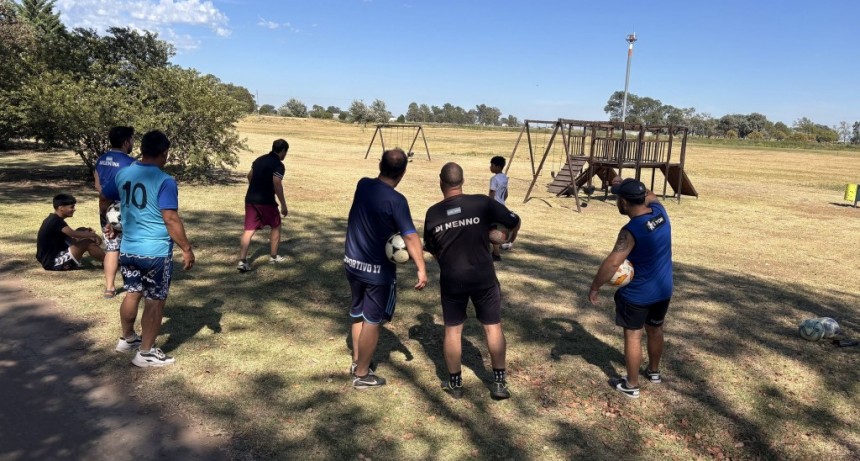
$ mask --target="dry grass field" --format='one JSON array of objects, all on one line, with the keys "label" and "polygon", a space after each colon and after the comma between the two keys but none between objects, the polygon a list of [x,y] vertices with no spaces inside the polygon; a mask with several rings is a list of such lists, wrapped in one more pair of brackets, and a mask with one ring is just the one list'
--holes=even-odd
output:
[{"label": "dry grass field", "polygon": [[[572,200],[545,193],[549,172],[537,182],[535,199],[521,203],[532,175],[527,157],[520,152],[511,167],[509,206],[524,217],[520,239],[497,267],[503,294],[511,400],[492,402],[483,381],[490,379],[489,360],[480,328],[472,319],[464,332],[464,399],[452,400],[439,389],[439,381],[447,376],[441,354],[442,327],[436,264],[429,259],[430,283],[422,293],[411,289],[416,274],[408,264],[399,269],[400,296],[395,320],[385,328],[376,358],[388,387],[355,392],[348,374],[348,291],[341,264],[346,218],[357,179],[376,175],[377,150],[363,158],[374,129],[325,121],[253,117],[238,124],[252,151],[243,153],[232,180],[216,185],[180,184],[180,209],[199,262],[192,271],[175,274],[159,344],[178,359],[175,366],[160,370],[138,370],[113,349],[118,332],[118,300],[102,300],[101,266],[64,274],[43,272],[34,259],[36,232],[56,192],[70,192],[78,197],[78,211],[70,224],[97,226],[96,196],[71,152],[2,151],[0,179],[0,269],[20,277],[34,296],[55,300],[89,340],[78,349],[99,372],[127,384],[133,395],[154,411],[182,415],[221,437],[234,459],[512,459],[516,460],[617,459],[860,459],[860,347],[838,349],[828,342],[808,342],[798,338],[797,324],[808,317],[829,316],[838,319],[847,337],[860,337],[860,212],[841,200],[844,183],[860,181],[860,153],[689,146],[687,170],[701,197],[665,201],[673,226],[676,291],[667,320],[663,385],[644,385],[640,400],[630,400],[608,388],[607,380],[623,372],[621,333],[615,325],[610,289],[602,291],[603,305],[591,306],[586,297],[591,278],[625,220],[600,193],[578,214]],[[490,155],[509,156],[518,132],[426,127],[432,162],[418,149],[399,188],[409,199],[416,225],[422,230],[425,210],[441,198],[437,173],[445,161],[456,161],[465,168],[467,193],[487,193]],[[242,275],[235,270],[247,168],[279,136],[290,142],[285,183],[290,210],[282,252],[290,261],[278,267],[267,264],[265,235],[255,237],[252,247],[254,271]]]}]

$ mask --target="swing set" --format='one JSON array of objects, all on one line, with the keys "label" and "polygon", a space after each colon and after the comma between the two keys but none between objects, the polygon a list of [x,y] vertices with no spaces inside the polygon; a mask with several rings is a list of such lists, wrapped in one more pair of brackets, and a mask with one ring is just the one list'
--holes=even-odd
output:
[{"label": "swing set", "polygon": [[428,161],[430,161],[430,153],[429,149],[422,125],[418,124],[378,124],[368,147],[365,157],[367,159],[378,135],[382,149],[382,153],[386,151],[386,139],[394,142],[394,147],[402,147],[409,143],[409,147],[406,153],[410,160],[414,154],[413,149],[420,134],[423,141]]},{"label": "swing set", "polygon": [[[604,198],[608,197],[609,187],[613,178],[622,174],[623,169],[633,169],[635,178],[641,181],[643,171],[650,170],[650,189],[654,190],[657,170],[661,171],[663,178],[662,198],[667,198],[667,188],[671,188],[679,203],[682,195],[699,196],[684,170],[688,127],[669,125],[649,125],[615,122],[596,122],[566,119],[559,119],[555,122],[534,120],[526,120],[507,164],[509,169],[525,132],[528,145],[533,178],[524,199],[524,203],[528,201],[547,160],[551,153],[551,175],[553,179],[547,186],[547,191],[556,195],[578,197],[581,187],[589,198],[595,192],[594,177],[600,179]],[[679,158],[674,163],[673,148],[680,144]],[[577,211],[581,211],[579,200],[575,200]],[[538,163],[536,155],[541,152],[542,156]],[[555,144],[561,144],[561,148],[553,149]],[[560,136],[561,143],[555,140]]]}]

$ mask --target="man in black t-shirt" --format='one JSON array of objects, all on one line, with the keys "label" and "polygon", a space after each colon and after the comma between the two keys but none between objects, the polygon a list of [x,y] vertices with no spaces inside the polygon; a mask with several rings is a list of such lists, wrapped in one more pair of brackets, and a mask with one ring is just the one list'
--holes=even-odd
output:
[{"label": "man in black t-shirt", "polygon": [[463,325],[467,317],[466,307],[470,298],[475,307],[476,317],[484,327],[494,375],[494,381],[491,386],[491,396],[496,399],[505,399],[510,397],[505,378],[505,365],[506,343],[501,324],[501,304],[500,289],[489,247],[489,237],[490,225],[497,223],[513,230],[519,230],[520,218],[504,206],[486,195],[465,195],[462,190],[463,180],[463,169],[455,163],[448,163],[442,167],[440,175],[440,187],[445,199],[429,208],[426,215],[424,237],[426,250],[433,254],[440,266],[441,301],[445,325],[444,358],[451,377],[442,386],[444,390],[456,398],[462,397],[461,357],[462,353],[461,337]]},{"label": "man in black t-shirt", "polygon": [[103,261],[105,253],[100,247],[101,239],[91,228],[81,228],[74,230],[67,225],[65,219],[74,216],[76,205],[76,200],[73,196],[66,194],[59,194],[53,198],[54,213],[50,214],[43,222],[38,232],[36,258],[45,270],[56,271],[64,271],[78,268],[84,254],[88,253],[99,261]]},{"label": "man in black t-shirt", "polygon": [[[285,171],[283,162],[290,145],[283,139],[274,140],[271,152],[258,158],[253,162],[251,171],[247,175],[249,185],[245,198],[245,212],[244,231],[240,240],[240,253],[237,268],[240,272],[246,272],[251,270],[251,266],[247,261],[247,256],[251,240],[256,231],[266,226],[271,227],[270,238],[270,263],[279,263],[285,260],[277,253],[281,234],[281,215],[285,217],[289,214],[284,195],[282,181]],[[278,204],[275,200],[276,195],[281,205],[279,216]]]}]

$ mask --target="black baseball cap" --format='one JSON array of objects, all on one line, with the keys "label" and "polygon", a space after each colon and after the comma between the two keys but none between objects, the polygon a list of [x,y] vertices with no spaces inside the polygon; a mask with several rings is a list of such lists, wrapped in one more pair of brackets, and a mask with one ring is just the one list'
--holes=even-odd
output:
[{"label": "black baseball cap", "polygon": [[644,199],[647,193],[647,189],[643,183],[633,178],[629,178],[624,180],[619,184],[611,187],[611,192],[620,197],[633,200]]}]

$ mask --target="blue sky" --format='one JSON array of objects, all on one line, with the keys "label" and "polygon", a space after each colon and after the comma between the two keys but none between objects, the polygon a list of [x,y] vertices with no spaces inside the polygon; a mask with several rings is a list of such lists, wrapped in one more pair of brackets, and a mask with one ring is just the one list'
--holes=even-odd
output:
[{"label": "blue sky", "polygon": [[201,0],[58,0],[55,7],[67,25],[104,29],[110,26],[128,26],[155,31],[179,48],[173,63],[218,76],[221,80],[241,85],[259,96],[259,103],[279,106],[294,96],[308,105],[349,107],[352,100],[383,100],[395,115],[405,112],[410,101],[440,106],[447,102],[469,109],[484,103],[521,119],[607,119],[603,108],[613,91],[623,90],[627,51],[626,34],[636,31],[629,92],[679,107],[692,107],[717,117],[730,113],[763,112],[770,120],[791,123],[802,116],[830,126],[842,121],[860,121],[860,53],[856,48],[860,3],[852,0],[794,1],[620,1],[607,3],[555,0],[535,2],[509,1],[329,0],[307,1]]}]

